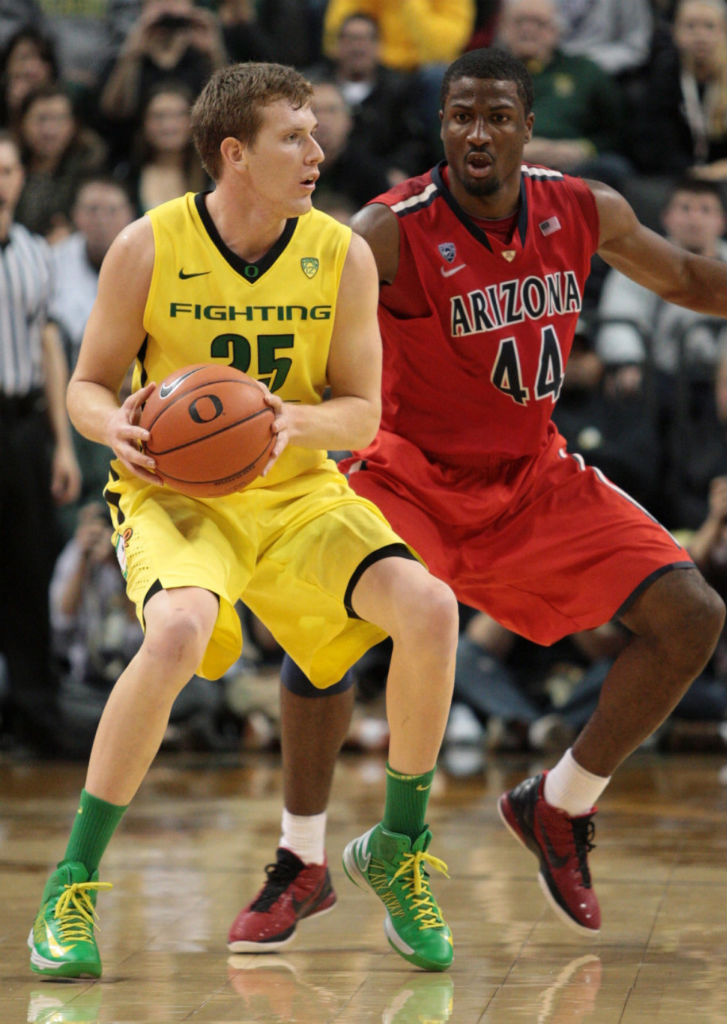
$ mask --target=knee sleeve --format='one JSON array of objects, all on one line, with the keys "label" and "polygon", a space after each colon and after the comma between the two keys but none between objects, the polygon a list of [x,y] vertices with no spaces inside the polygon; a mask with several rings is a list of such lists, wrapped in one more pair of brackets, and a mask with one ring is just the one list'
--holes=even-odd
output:
[{"label": "knee sleeve", "polygon": [[302,697],[315,698],[340,693],[350,689],[354,681],[351,672],[347,672],[339,682],[323,689],[315,687],[292,659],[286,654],[283,659],[280,676],[282,684],[291,692]]}]

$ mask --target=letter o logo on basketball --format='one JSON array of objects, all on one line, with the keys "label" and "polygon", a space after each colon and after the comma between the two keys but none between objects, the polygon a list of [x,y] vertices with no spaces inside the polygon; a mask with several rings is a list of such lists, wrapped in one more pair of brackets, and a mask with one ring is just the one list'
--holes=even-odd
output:
[{"label": "letter o logo on basketball", "polygon": [[197,397],[188,405],[188,412],[193,421],[200,424],[211,422],[223,414],[223,405],[221,400],[216,394],[206,394]]}]

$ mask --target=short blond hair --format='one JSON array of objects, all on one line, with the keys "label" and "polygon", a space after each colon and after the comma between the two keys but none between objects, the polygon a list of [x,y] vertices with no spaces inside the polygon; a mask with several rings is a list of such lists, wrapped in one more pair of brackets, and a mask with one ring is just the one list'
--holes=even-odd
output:
[{"label": "short blond hair", "polygon": [[212,75],[194,104],[191,114],[193,139],[203,165],[212,179],[218,181],[222,166],[220,147],[223,140],[228,137],[236,138],[246,145],[253,144],[262,125],[262,112],[265,107],[279,100],[288,100],[296,110],[309,102],[312,94],[312,86],[305,77],[292,67],[274,63],[246,62],[224,66]]}]

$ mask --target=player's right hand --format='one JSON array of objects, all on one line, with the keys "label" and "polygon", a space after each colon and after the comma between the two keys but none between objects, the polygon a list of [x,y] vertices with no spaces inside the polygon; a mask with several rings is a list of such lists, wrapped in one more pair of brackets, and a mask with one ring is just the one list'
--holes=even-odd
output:
[{"label": "player's right hand", "polygon": [[155,460],[145,452],[143,445],[150,437],[149,431],[139,425],[139,421],[143,405],[153,392],[157,384],[152,382],[130,394],[125,400],[109,417],[106,424],[106,443],[125,466],[139,477],[157,485],[163,485],[161,478],[154,473]]}]

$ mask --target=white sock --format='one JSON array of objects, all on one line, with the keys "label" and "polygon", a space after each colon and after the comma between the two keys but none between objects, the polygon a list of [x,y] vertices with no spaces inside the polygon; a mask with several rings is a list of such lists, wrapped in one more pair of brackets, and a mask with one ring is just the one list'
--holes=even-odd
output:
[{"label": "white sock", "polygon": [[282,814],[280,846],[286,848],[294,853],[306,864],[323,864],[325,860],[325,848],[326,812],[310,816],[295,815],[284,809]]},{"label": "white sock", "polygon": [[588,814],[610,781],[610,777],[603,777],[592,774],[576,762],[572,755],[571,749],[568,749],[555,767],[547,773],[544,786],[544,797],[547,803],[563,810],[572,816]]}]

